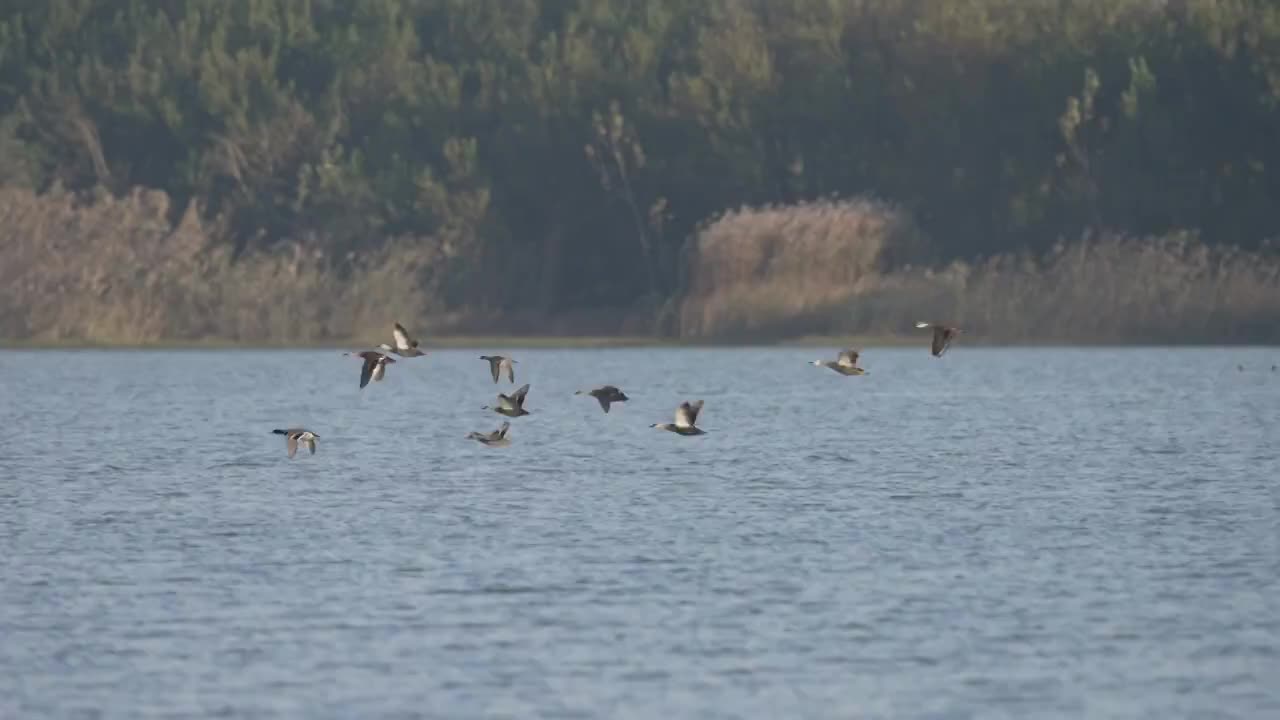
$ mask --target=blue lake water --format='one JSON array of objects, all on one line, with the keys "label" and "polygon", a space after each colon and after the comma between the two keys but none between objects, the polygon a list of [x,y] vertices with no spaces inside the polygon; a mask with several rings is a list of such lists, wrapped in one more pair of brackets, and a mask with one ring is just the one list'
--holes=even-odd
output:
[{"label": "blue lake water", "polygon": [[[835,351],[776,349],[487,350],[514,354],[532,415],[512,420],[511,447],[487,449],[464,436],[497,428],[503,418],[481,409],[497,392],[478,350],[449,350],[391,365],[385,381],[358,389],[359,362],[334,351],[0,351],[0,718],[276,717],[656,718],[1280,717],[1280,371],[1280,349],[995,349],[958,346],[939,361],[922,348],[871,349],[862,356],[870,375],[846,378],[806,363]],[[705,399],[700,438],[655,431],[682,399]],[[289,460],[275,428],[298,425],[320,433],[318,453]],[[607,415],[575,389],[616,383],[632,397]]]}]

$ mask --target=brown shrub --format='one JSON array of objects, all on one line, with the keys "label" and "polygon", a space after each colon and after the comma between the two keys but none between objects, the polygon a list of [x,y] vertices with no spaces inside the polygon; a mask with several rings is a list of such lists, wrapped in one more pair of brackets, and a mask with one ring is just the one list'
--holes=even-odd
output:
[{"label": "brown shrub", "polygon": [[295,243],[280,251],[235,257],[215,229],[207,228],[192,205],[175,227],[169,223],[169,198],[162,192],[136,191],[120,199],[104,195],[87,202],[57,190],[40,196],[18,188],[0,188],[0,338],[119,343],[214,339],[248,342],[300,342],[380,336],[390,317],[418,317],[433,307],[435,283],[442,264],[438,246],[430,239],[400,238],[361,255],[333,259]]},{"label": "brown shrub", "polygon": [[[995,341],[1152,342],[1280,342],[1280,257],[1273,253],[1209,247],[1191,232],[1142,239],[1107,233],[1059,245],[1042,259],[1023,254],[1001,255],[976,263],[956,262],[942,268],[916,267],[891,263],[881,255],[899,229],[911,226],[892,210],[882,225],[856,221],[878,205],[832,203],[740,211],[710,223],[696,239],[695,280],[681,310],[681,334],[694,337],[743,336],[783,337],[818,334],[888,335],[909,332],[917,319],[958,324],[971,335]],[[778,253],[795,253],[797,257],[779,258]]]},{"label": "brown shrub", "polygon": [[921,257],[926,248],[919,232],[907,216],[892,206],[873,200],[826,200],[798,205],[745,208],[729,212],[704,225],[694,239],[684,303],[680,315],[680,334],[687,336],[771,335],[820,331],[835,308],[843,307],[864,285],[900,263]]}]

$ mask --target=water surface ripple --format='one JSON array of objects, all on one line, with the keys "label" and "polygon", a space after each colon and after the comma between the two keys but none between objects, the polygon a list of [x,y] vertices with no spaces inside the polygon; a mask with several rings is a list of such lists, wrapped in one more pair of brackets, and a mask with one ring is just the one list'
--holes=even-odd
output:
[{"label": "water surface ripple", "polygon": [[[848,379],[805,363],[829,352],[806,349],[512,350],[532,415],[512,421],[512,446],[494,450],[463,439],[468,431],[496,429],[502,418],[480,409],[497,391],[476,351],[443,351],[392,365],[386,381],[357,389],[358,363],[333,351],[0,351],[0,717],[558,717],[675,718],[1280,717],[1280,373],[1269,372],[1280,351],[1258,349],[984,349],[959,346],[937,361],[922,348],[871,350],[862,359],[871,374]],[[652,430],[684,398],[705,398],[704,437],[687,438]],[[289,461],[271,428],[303,424],[322,435],[318,454]],[[572,391],[608,382],[632,397],[608,414]]]}]

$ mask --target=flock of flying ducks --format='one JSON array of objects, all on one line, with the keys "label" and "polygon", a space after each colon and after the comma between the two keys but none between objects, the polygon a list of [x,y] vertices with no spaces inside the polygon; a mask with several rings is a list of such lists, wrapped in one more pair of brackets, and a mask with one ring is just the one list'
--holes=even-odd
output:
[{"label": "flock of flying ducks", "polygon": [[[377,349],[342,354],[361,358],[360,388],[384,380],[387,365],[397,362],[391,355],[407,358],[426,356],[418,340],[410,336],[406,329],[398,321],[393,328],[393,344],[381,343]],[[695,425],[704,403],[702,399],[694,402],[683,401],[676,410],[673,423],[656,423],[649,426],[684,436],[694,436],[706,433]],[[509,395],[498,393],[496,405],[482,407],[511,419],[531,414],[523,407],[531,385],[525,384]],[[300,445],[304,445],[311,454],[315,454],[318,434],[305,428],[290,428],[271,431],[286,438],[288,458],[294,458]],[[840,351],[835,361],[815,360],[812,365],[828,368],[844,376],[865,375],[866,370],[858,366],[859,352],[853,349]],[[932,330],[931,354],[935,357],[941,357],[961,330],[936,323],[918,322],[916,328]],[[588,391],[577,391],[575,395],[587,395],[595,398],[605,413],[609,413],[611,404],[628,400],[627,395],[614,385],[605,385]],[[484,355],[479,358],[487,361],[493,381],[496,385],[504,374],[513,385],[515,359],[498,355]],[[505,420],[498,429],[488,433],[472,432],[466,437],[489,447],[503,447],[511,444],[508,435],[511,423]]]}]

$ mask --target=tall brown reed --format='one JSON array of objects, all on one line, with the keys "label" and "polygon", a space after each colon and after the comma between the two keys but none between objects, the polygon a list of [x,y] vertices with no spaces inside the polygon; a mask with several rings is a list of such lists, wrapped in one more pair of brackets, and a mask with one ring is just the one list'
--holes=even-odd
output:
[{"label": "tall brown reed", "polygon": [[743,336],[821,332],[828,324],[832,311],[894,265],[923,256],[926,244],[908,216],[891,205],[870,199],[836,201],[827,200],[791,206],[773,206],[733,210],[703,225],[694,240],[685,298],[680,316],[680,333],[685,336]]},{"label": "tall brown reed", "polygon": [[39,195],[17,188],[0,188],[0,338],[118,343],[214,339],[238,342],[297,342],[358,338],[387,325],[387,318],[417,316],[432,308],[441,261],[439,247],[430,239],[400,238],[362,255],[333,258],[293,243],[280,251],[235,257],[216,229],[203,223],[195,207],[188,207],[176,227],[169,222],[169,199],[163,192],[137,191],[119,199],[104,195],[88,201],[58,190]]},{"label": "tall brown reed", "polygon": [[692,283],[681,312],[681,334],[694,337],[739,336],[785,337],[807,334],[896,334],[909,332],[915,320],[957,323],[974,336],[995,341],[1072,342],[1280,342],[1280,255],[1206,246],[1194,233],[1138,238],[1117,234],[1097,234],[1059,245],[1042,258],[1017,253],[938,267],[913,267],[906,262],[920,259],[918,242],[900,242],[914,237],[900,212],[875,203],[848,201],[740,210],[709,223],[695,239]]}]

